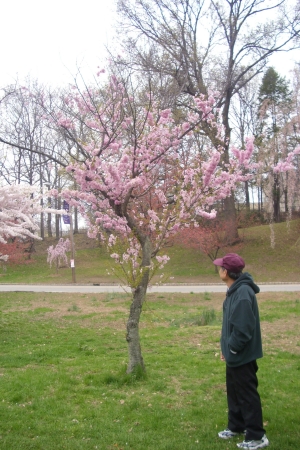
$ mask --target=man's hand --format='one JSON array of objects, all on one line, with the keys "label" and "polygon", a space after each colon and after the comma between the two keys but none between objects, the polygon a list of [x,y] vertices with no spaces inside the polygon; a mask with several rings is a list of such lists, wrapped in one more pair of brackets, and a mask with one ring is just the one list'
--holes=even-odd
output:
[{"label": "man's hand", "polygon": [[221,351],[220,353],[220,357],[221,361],[225,362],[225,358],[223,354],[222,353]]}]

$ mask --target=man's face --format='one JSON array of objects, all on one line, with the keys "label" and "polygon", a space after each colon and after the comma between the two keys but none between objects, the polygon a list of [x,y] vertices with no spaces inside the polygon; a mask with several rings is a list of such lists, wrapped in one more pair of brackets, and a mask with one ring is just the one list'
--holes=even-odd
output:
[{"label": "man's face", "polygon": [[219,266],[218,269],[219,275],[222,281],[226,282],[228,278],[227,274],[227,270]]}]

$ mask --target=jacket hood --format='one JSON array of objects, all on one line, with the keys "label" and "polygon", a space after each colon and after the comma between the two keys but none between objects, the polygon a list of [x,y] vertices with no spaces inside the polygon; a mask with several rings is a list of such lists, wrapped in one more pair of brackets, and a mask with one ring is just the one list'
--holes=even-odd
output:
[{"label": "jacket hood", "polygon": [[253,290],[255,294],[259,293],[260,292],[260,288],[255,284],[251,275],[247,272],[244,272],[230,287],[227,293],[230,294],[240,287],[242,285],[246,285],[250,286]]}]

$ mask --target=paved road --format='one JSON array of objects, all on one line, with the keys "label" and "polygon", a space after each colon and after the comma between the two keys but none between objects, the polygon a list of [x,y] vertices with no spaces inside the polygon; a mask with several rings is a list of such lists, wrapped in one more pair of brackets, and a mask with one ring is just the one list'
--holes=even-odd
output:
[{"label": "paved road", "polygon": [[[65,293],[103,293],[124,292],[125,289],[129,293],[131,288],[123,288],[117,285],[76,285],[78,284],[70,285],[26,285],[16,284],[12,285],[0,284],[0,292],[42,292]],[[184,285],[168,285],[152,286],[147,292],[164,293],[189,293],[220,292],[225,293],[226,289],[225,284],[191,285],[188,284]],[[296,283],[279,283],[277,284],[259,284],[261,292],[289,292],[300,291],[300,284]]]}]

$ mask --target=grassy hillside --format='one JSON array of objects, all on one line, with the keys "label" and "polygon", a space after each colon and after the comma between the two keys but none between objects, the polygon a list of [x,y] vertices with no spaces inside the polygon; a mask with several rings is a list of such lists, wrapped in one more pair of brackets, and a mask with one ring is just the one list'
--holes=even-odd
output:
[{"label": "grassy hillside", "polygon": [[[238,252],[246,260],[246,270],[252,274],[257,282],[296,282],[300,280],[299,274],[300,262],[300,246],[295,245],[300,235],[300,220],[291,221],[288,228],[286,223],[274,224],[274,231],[275,248],[271,248],[271,231],[269,225],[265,225],[239,230],[242,243],[235,247],[228,248],[226,251]],[[164,270],[164,281],[175,283],[213,283],[220,281],[209,258],[198,251],[184,248],[177,245],[165,250],[171,259]],[[20,266],[10,265],[0,275],[0,283],[42,283],[57,284],[72,283],[71,268],[60,268],[57,274],[55,268],[50,268],[46,261],[47,256],[46,248],[56,242],[53,238],[42,242],[36,241],[36,249],[31,262]],[[76,235],[75,239],[76,245],[76,283],[81,284],[106,283],[119,282],[111,273],[112,261],[103,247],[99,246],[97,242],[89,239],[83,235]],[[225,252],[220,252],[221,257]]]}]

